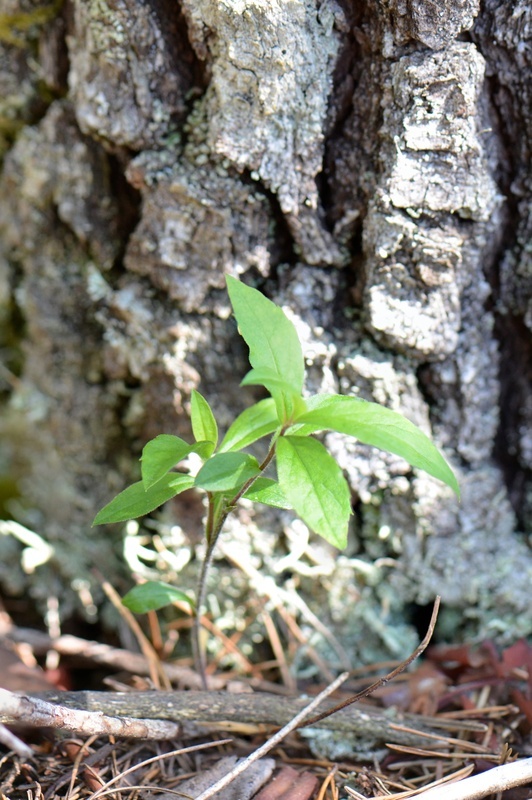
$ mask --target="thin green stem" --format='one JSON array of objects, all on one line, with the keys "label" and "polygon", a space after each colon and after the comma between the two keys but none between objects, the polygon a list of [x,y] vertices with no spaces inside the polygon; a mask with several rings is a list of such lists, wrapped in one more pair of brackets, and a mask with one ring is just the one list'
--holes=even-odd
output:
[{"label": "thin green stem", "polygon": [[205,532],[207,543],[211,541],[214,524],[214,500],[213,496],[211,492],[207,492],[208,504],[208,511],[206,523],[205,528]]},{"label": "thin green stem", "polygon": [[207,578],[210,567],[212,563],[214,551],[219,532],[209,540],[202,565],[197,587],[197,602],[192,633],[192,643],[194,659],[196,670],[200,676],[203,690],[208,690],[206,674],[206,656],[205,651],[201,644],[201,616],[203,607],[205,603],[207,584]]},{"label": "thin green stem", "polygon": [[[206,657],[205,652],[201,645],[201,617],[206,595],[208,574],[212,564],[214,551],[218,538],[228,517],[234,510],[237,503],[254,483],[258,475],[246,482],[230,501],[223,506],[219,515],[215,515],[215,501],[212,493],[208,492],[208,510],[205,531],[207,548],[198,580],[197,588],[196,609],[192,633],[192,644],[195,667],[201,679],[203,689],[208,690],[206,675]],[[272,438],[267,455],[259,467],[261,474],[267,469],[275,454],[277,438],[284,433],[286,426]]]},{"label": "thin green stem", "polygon": [[[276,446],[278,438],[282,435],[288,426],[286,424],[277,435],[276,433],[272,439],[267,455],[259,466],[260,474],[262,474],[267,468],[271,462],[275,454]],[[245,494],[257,479],[260,475],[256,475],[245,483],[230,502],[230,509],[232,510],[236,504]]]}]

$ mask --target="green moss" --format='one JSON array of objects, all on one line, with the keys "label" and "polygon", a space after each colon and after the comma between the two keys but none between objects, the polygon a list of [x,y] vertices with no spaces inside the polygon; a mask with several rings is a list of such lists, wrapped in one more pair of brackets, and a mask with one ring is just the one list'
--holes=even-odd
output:
[{"label": "green moss", "polygon": [[17,482],[9,475],[4,475],[0,474],[0,519],[6,519],[11,516],[11,515],[9,510],[13,500],[20,499],[20,494]]},{"label": "green moss", "polygon": [[0,41],[22,48],[27,47],[27,40],[34,38],[38,35],[38,29],[53,19],[59,12],[63,4],[63,0],[54,0],[56,1],[48,5],[39,7],[29,12],[21,12],[13,14],[0,14]]}]

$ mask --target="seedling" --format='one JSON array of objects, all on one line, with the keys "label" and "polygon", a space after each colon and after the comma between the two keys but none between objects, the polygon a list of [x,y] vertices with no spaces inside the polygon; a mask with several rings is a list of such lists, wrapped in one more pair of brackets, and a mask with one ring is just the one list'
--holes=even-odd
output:
[{"label": "seedling", "polygon": [[[193,641],[197,668],[205,684],[204,656],[199,646],[199,620],[205,597],[207,576],[217,541],[226,520],[243,498],[268,505],[295,511],[310,529],[340,549],[346,546],[351,504],[349,487],[339,466],[322,443],[312,435],[324,431],[335,431],[402,457],[414,467],[424,470],[445,483],[459,496],[459,487],[453,472],[437,448],[420,429],[401,415],[378,404],[350,396],[330,394],[303,397],[305,367],[301,346],[294,326],[281,309],[258,291],[228,276],[227,288],[239,331],[249,348],[249,360],[252,368],[240,385],[260,385],[271,395],[243,411],[234,421],[220,442],[215,417],[206,399],[194,390],[191,399],[191,422],[195,443],[189,444],[177,436],[162,434],[147,443],[141,457],[142,480],[125,489],[98,513],[93,524],[116,523],[146,515],[183,491],[200,490],[207,494],[205,533],[207,548],[198,583],[196,603],[185,593],[170,585],[153,581],[135,587],[124,598],[123,603],[136,613],[160,608],[176,600],[185,601],[195,608],[196,623]],[[197,454],[203,463],[195,475],[174,471],[191,452]],[[244,449],[263,437],[270,437],[267,455],[261,463]],[[265,475],[272,462],[276,464],[276,478]]]}]

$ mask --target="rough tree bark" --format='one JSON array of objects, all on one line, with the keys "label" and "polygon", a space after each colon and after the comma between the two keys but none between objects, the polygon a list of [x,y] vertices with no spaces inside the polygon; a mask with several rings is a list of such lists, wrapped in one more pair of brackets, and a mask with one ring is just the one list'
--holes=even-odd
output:
[{"label": "rough tree bark", "polygon": [[[241,275],[288,309],[303,340],[313,390],[338,390],[377,400],[405,413],[436,439],[461,477],[463,496],[460,506],[441,484],[410,471],[403,461],[331,435],[327,440],[352,485],[355,512],[351,548],[340,557],[315,540],[304,546],[305,531],[286,513],[244,511],[226,535],[252,563],[285,587],[296,576],[299,592],[340,639],[351,663],[386,649],[399,656],[412,645],[408,609],[443,594],[442,633],[507,640],[532,631],[530,529],[532,450],[532,267],[531,262],[532,10],[527,0],[397,0],[73,0],[45,5],[37,0],[4,0],[0,24],[0,129],[3,164],[0,186],[0,322],[4,359],[1,463],[3,515],[13,515],[52,544],[55,554],[29,578],[19,567],[20,545],[0,536],[0,579],[7,593],[20,593],[26,584],[41,602],[69,587],[61,606],[66,616],[86,594],[92,565],[102,566],[120,584],[122,533],[88,529],[95,511],[136,474],[136,459],[145,440],[163,430],[187,436],[189,392],[198,386],[218,410],[223,426],[250,396],[237,389],[246,358],[229,317],[223,274]],[[184,495],[151,524],[169,555],[168,572],[185,567],[184,583],[194,571],[202,509],[199,501]],[[141,537],[130,526],[126,539],[129,561],[141,569]],[[328,647],[316,628],[316,648]]]}]

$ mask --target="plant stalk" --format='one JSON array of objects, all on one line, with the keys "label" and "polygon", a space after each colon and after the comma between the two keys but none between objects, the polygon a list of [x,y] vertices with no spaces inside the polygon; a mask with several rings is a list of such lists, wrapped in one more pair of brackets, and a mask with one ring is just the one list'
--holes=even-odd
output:
[{"label": "plant stalk", "polygon": [[201,616],[206,597],[207,579],[208,572],[212,563],[213,555],[217,537],[212,537],[208,543],[206,553],[202,565],[200,575],[197,586],[197,603],[193,622],[192,635],[192,645],[195,667],[201,679],[202,686],[204,690],[208,689],[206,674],[206,655],[204,650],[201,645]]},{"label": "plant stalk", "polygon": [[[259,476],[258,475],[246,482],[223,509],[219,517],[215,520],[214,501],[213,493],[208,493],[208,510],[205,531],[207,546],[198,581],[197,588],[196,608],[192,631],[192,646],[195,668],[200,676],[203,689],[208,690],[206,671],[206,654],[201,645],[201,617],[206,595],[208,574],[212,564],[215,546],[226,520],[241,498]],[[260,475],[264,472],[271,462],[274,456],[278,436],[274,435],[267,454],[260,466]],[[283,427],[280,436],[285,431]]]}]

